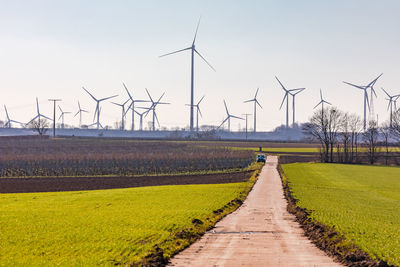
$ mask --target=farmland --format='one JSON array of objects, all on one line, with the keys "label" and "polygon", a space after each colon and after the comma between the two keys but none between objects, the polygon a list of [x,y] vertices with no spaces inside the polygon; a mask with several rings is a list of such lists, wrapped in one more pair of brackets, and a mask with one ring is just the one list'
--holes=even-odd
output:
[{"label": "farmland", "polygon": [[250,188],[251,182],[211,185],[195,185],[151,187],[89,191],[48,193],[4,194],[0,194],[0,238],[1,242],[0,253],[0,265],[5,266],[25,265],[34,266],[52,265],[85,266],[137,263],[154,250],[156,245],[164,251],[164,256],[168,257],[188,244],[187,234],[195,236],[209,227],[219,218],[236,207],[238,203],[230,201],[237,198],[242,200]]},{"label": "farmland", "polygon": [[64,176],[116,175],[122,176],[166,173],[202,172],[233,169],[245,169],[253,160],[253,152],[249,150],[234,151],[228,147],[224,147],[213,145],[201,146],[196,143],[180,142],[142,141],[106,139],[47,139],[1,138],[0,143],[0,177]]},{"label": "farmland", "polygon": [[311,211],[310,218],[333,228],[375,259],[379,259],[395,265],[400,265],[400,234],[398,230],[400,226],[400,214],[398,210],[400,206],[400,168],[394,167],[329,164],[305,163],[283,164],[282,166],[294,196],[298,201],[299,206]]}]

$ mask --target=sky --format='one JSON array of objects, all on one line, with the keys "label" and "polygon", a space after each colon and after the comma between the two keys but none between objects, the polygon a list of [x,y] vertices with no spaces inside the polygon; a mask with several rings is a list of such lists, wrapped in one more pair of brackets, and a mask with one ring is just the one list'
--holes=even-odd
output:
[{"label": "sky", "polygon": [[[117,94],[115,101],[121,103],[128,97],[122,85],[123,81],[137,99],[147,99],[146,87],[155,99],[165,92],[163,100],[172,104],[159,106],[156,111],[162,128],[184,127],[189,125],[189,109],[185,104],[190,104],[190,50],[159,59],[163,54],[191,46],[198,19],[202,16],[195,47],[215,68],[215,72],[199,58],[195,56],[195,102],[206,95],[200,106],[203,117],[199,119],[201,125],[219,125],[226,115],[223,100],[227,103],[230,113],[239,116],[245,113],[253,113],[253,103],[242,103],[254,97],[255,91],[259,88],[258,99],[263,108],[257,110],[257,131],[269,131],[286,122],[285,108],[279,109],[284,93],[274,76],[277,76],[287,88],[306,87],[304,91],[296,96],[296,122],[306,122],[314,111],[313,107],[319,102],[319,91],[321,87],[325,99],[340,109],[363,116],[363,91],[346,85],[343,81],[364,85],[383,73],[375,86],[378,98],[374,100],[374,109],[381,123],[388,119],[387,102],[381,86],[391,94],[400,94],[399,80],[400,42],[398,13],[400,9],[400,1],[339,0],[335,1],[231,1],[220,0],[200,1],[127,1],[122,0],[16,1],[0,0],[0,104],[6,105],[12,119],[25,123],[35,116],[36,108],[35,97],[39,98],[41,113],[52,117],[52,105],[48,98],[60,98],[62,110],[73,112],[65,115],[65,123],[78,126],[79,118],[73,116],[78,110],[77,100],[91,113],[83,115],[83,123],[92,124],[95,103],[81,87],[87,88],[94,96],[101,98]],[[102,104],[101,124],[113,126],[121,117],[121,109],[107,101]],[[244,127],[244,121],[232,120],[232,131]],[[0,108],[0,119],[5,121],[5,111]],[[253,118],[249,117],[249,128],[253,127]],[[151,117],[145,118],[145,128]]]}]

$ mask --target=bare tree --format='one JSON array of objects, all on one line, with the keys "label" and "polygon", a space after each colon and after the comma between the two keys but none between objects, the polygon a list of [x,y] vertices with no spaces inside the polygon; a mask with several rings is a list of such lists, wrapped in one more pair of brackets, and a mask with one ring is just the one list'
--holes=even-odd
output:
[{"label": "bare tree", "polygon": [[342,112],[333,107],[322,110],[322,109],[315,112],[311,117],[309,122],[303,125],[303,132],[307,135],[319,141],[321,145],[321,161],[326,162],[334,162],[333,154],[334,148],[337,143],[338,139],[337,140],[338,135],[341,117]]},{"label": "bare tree", "polygon": [[356,114],[352,114],[348,116],[349,126],[350,129],[351,143],[350,162],[357,162],[358,160],[358,139],[363,127],[361,118],[357,115]]},{"label": "bare tree", "polygon": [[[337,147],[338,145],[338,152],[337,150],[338,155],[338,159],[339,161],[348,163],[352,161],[350,161],[351,143],[351,137],[350,122],[349,117],[351,116],[347,113],[344,113],[341,120],[340,125],[339,141]],[[343,154],[343,157],[340,157],[341,153]],[[340,147],[340,144],[342,144],[342,147]]]},{"label": "bare tree", "polygon": [[33,130],[41,135],[45,134],[48,130],[49,126],[49,123],[44,119],[40,119],[40,122],[39,120],[35,120],[29,123],[28,128],[29,128]]},{"label": "bare tree", "polygon": [[381,132],[384,139],[385,151],[385,164],[388,165],[389,153],[389,141],[391,134],[392,130],[390,126],[390,123],[386,122],[381,126],[380,131]]},{"label": "bare tree", "polygon": [[393,136],[394,137],[398,140],[400,141],[400,109],[399,109],[393,113],[392,118],[392,127],[391,131]]},{"label": "bare tree", "polygon": [[377,145],[379,133],[378,127],[376,121],[371,120],[373,121],[369,121],[367,130],[363,133],[363,138],[366,145],[368,149],[367,152],[368,157],[370,164],[374,164],[377,158]]}]

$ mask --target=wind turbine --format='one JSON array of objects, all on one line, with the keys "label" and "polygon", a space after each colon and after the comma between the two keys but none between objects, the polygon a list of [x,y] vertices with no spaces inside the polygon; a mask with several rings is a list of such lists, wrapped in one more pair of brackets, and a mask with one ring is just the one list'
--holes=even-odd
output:
[{"label": "wind turbine", "polygon": [[[157,101],[153,101],[153,100],[147,88],[145,88],[146,91],[152,104],[150,108],[148,109],[152,110],[152,118],[153,116],[152,123],[152,130],[155,131],[155,121],[156,119],[159,126],[160,127],[159,121],[156,113],[155,109],[158,104],[169,104],[171,103],[160,102],[165,93],[165,92],[163,93]],[[148,112],[146,115],[147,116]]]},{"label": "wind turbine", "polygon": [[167,56],[173,54],[188,50],[191,50],[191,88],[190,109],[190,131],[193,131],[194,125],[194,112],[193,108],[195,107],[194,102],[194,58],[195,52],[202,59],[203,59],[212,70],[216,71],[208,61],[199,53],[195,47],[195,43],[198,30],[200,22],[201,17],[198,22],[193,41],[191,46],[186,48],[169,53],[159,56],[162,57]]},{"label": "wind turbine", "polygon": [[329,104],[327,105],[332,105],[331,103],[323,99],[322,92],[321,88],[320,90],[320,99],[321,99],[320,101],[313,109],[317,108],[320,104],[321,105],[322,111],[322,121],[324,117],[324,103]]},{"label": "wind turbine", "polygon": [[70,112],[64,112],[58,104],[58,106],[60,110],[61,114],[58,120],[60,120],[61,117],[62,121],[61,128],[64,129],[64,115],[67,114],[72,113]]},{"label": "wind turbine", "polygon": [[225,100],[224,101],[224,105],[226,110],[227,116],[223,121],[218,128],[219,129],[227,120],[228,124],[228,132],[230,132],[230,119],[232,118],[241,119],[239,120],[244,120],[243,118],[236,116],[230,114],[227,107]]},{"label": "wind turbine", "polygon": [[21,125],[22,125],[22,123],[11,119],[10,118],[5,104],[4,107],[6,113],[7,121],[4,126],[7,128],[12,128],[11,125],[12,127],[11,123],[13,122],[18,123]]},{"label": "wind turbine", "polygon": [[[292,97],[292,110],[293,114],[292,119],[292,127],[294,127],[295,121],[295,97],[296,95],[306,89],[304,88],[298,88],[300,89],[289,90],[289,93]],[[294,91],[296,92],[293,92]]]},{"label": "wind turbine", "polygon": [[[199,113],[202,118],[202,115],[199,105],[202,101],[204,99],[205,95],[198,101],[199,102],[195,105],[194,106],[196,109],[196,130],[198,133],[199,129]],[[187,106],[190,106],[190,104],[187,104]]]},{"label": "wind turbine", "polygon": [[147,114],[151,109],[149,108],[142,107],[138,107],[136,108],[143,109],[147,109],[142,112],[138,112],[136,109],[135,112],[138,116],[139,114],[140,122],[140,128],[139,128],[141,132],[143,129],[143,115]]},{"label": "wind turbine", "polygon": [[38,128],[42,127],[41,126],[41,119],[42,117],[51,121],[53,121],[52,119],[40,113],[39,108],[38,98],[36,96],[37,110],[37,115],[27,123],[25,124],[27,125],[33,121],[37,119],[38,119]]},{"label": "wind turbine", "polygon": [[[294,98],[295,95],[305,89],[305,88],[290,89],[286,89],[285,87],[275,75],[276,80],[278,81],[285,93],[284,97],[280,106],[280,110],[282,108],[283,104],[285,101],[286,99],[286,128],[289,128],[289,94],[293,96],[293,98]],[[294,106],[295,104],[294,99],[293,100],[293,117],[294,115]],[[296,93],[291,93],[294,92]],[[294,117],[293,120],[294,122]]]},{"label": "wind turbine", "polygon": [[245,103],[250,102],[254,102],[254,128],[253,130],[255,134],[256,132],[256,111],[257,105],[262,108],[262,106],[260,104],[257,99],[257,93],[258,95],[259,88],[257,88],[254,98],[243,102]]},{"label": "wind turbine", "polygon": [[91,96],[94,101],[96,101],[96,109],[94,115],[94,119],[92,120],[95,120],[97,113],[97,122],[94,124],[91,125],[96,125],[97,130],[99,129],[101,124],[100,123],[100,111],[99,113],[100,106],[100,102],[113,98],[119,95],[115,95],[108,97],[107,97],[100,99],[95,98],[90,92],[83,87],[82,86],[83,90],[84,90]]},{"label": "wind turbine", "polygon": [[150,102],[146,100],[134,100],[127,87],[123,82],[123,85],[128,95],[130,100],[131,100],[131,103],[128,108],[127,111],[130,109],[132,110],[132,119],[131,130],[134,131],[134,121],[135,107],[135,103],[138,102]]},{"label": "wind turbine", "polygon": [[82,112],[84,112],[88,113],[89,112],[81,108],[79,101],[78,102],[78,112],[73,116],[76,117],[79,113],[79,127],[81,127],[82,123]]},{"label": "wind turbine", "polygon": [[117,103],[113,102],[110,102],[113,104],[121,107],[122,111],[121,122],[121,130],[124,131],[125,127],[125,114],[126,116],[125,107],[126,103],[131,99],[129,99],[127,100],[122,104]]},{"label": "wind turbine", "polygon": [[362,90],[364,90],[364,122],[363,127],[365,132],[366,128],[366,110],[368,104],[368,108],[370,111],[370,107],[368,98],[368,94],[367,90],[370,89],[371,89],[371,95],[372,97],[372,92],[376,95],[375,91],[373,87],[378,79],[383,75],[383,73],[381,74],[367,85],[365,86],[356,85],[348,82],[343,81],[344,83]]},{"label": "wind turbine", "polygon": [[392,95],[392,96],[388,94],[386,90],[383,88],[381,88],[385,93],[388,97],[387,100],[389,100],[388,107],[387,109],[389,110],[390,108],[390,127],[392,127],[392,116],[393,112],[392,107],[393,109],[393,104],[397,105],[395,104],[396,102],[398,97],[400,97],[400,94],[396,95]]}]

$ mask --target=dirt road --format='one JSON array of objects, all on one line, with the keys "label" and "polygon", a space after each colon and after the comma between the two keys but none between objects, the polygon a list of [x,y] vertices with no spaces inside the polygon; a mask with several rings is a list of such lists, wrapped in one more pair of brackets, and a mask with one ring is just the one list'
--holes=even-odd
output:
[{"label": "dirt road", "polygon": [[284,198],[280,177],[276,169],[277,163],[277,157],[271,156],[264,167],[255,186],[244,203],[238,210],[221,220],[212,231],[208,232],[197,242],[176,256],[171,261],[170,266],[340,266],[316,247],[304,236],[303,231],[295,220],[294,216],[288,213],[286,209],[287,202]]}]

